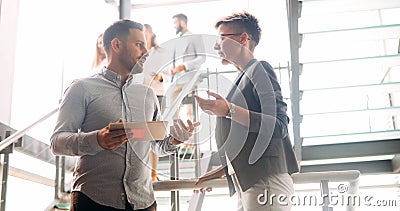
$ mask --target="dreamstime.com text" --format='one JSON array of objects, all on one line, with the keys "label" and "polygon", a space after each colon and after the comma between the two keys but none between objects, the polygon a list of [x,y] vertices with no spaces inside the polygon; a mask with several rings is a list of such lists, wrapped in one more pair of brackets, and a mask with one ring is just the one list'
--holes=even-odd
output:
[{"label": "dreamstime.com text", "polygon": [[388,199],[383,196],[377,197],[370,195],[350,194],[343,191],[343,184],[341,184],[342,187],[338,188],[339,191],[336,193],[331,192],[330,194],[312,195],[305,195],[293,194],[289,196],[282,194],[271,194],[266,190],[262,193],[257,196],[257,202],[261,205],[273,205],[277,203],[282,206],[321,206],[328,203],[330,207],[331,206],[365,206],[372,207],[370,206],[379,207],[400,207],[400,197]]}]

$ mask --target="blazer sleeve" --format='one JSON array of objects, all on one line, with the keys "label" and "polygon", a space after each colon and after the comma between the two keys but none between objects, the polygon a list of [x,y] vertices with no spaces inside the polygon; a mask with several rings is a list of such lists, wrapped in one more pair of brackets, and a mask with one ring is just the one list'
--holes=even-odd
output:
[{"label": "blazer sleeve", "polygon": [[288,120],[286,113],[287,106],[283,101],[280,85],[277,81],[275,73],[270,65],[263,65],[262,66],[260,62],[251,73],[249,78],[253,86],[252,93],[259,102],[261,112],[250,111],[250,121],[249,132],[257,132],[261,135],[269,139],[273,138],[283,138],[287,136],[288,132],[287,128]]}]

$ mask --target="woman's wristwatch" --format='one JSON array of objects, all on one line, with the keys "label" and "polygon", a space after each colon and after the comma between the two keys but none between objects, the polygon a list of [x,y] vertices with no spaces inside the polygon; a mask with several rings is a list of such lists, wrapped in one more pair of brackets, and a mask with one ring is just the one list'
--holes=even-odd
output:
[{"label": "woman's wristwatch", "polygon": [[229,103],[228,105],[229,109],[228,113],[226,117],[227,118],[232,119],[232,118],[235,113],[235,109],[236,105],[232,103]]}]

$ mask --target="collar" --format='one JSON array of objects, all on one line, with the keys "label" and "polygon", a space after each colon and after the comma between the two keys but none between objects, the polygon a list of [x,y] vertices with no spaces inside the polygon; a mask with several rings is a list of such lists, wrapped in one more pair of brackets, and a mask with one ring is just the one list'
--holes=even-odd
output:
[{"label": "collar", "polygon": [[[118,85],[119,86],[121,86],[121,75],[113,71],[108,69],[105,67],[103,67],[102,72],[103,76],[108,80]],[[125,84],[126,86],[130,84],[132,80],[133,76],[133,74],[130,74],[127,79]]]},{"label": "collar", "polygon": [[243,70],[239,72],[239,73],[234,81],[234,84],[238,85],[239,82],[248,69],[258,60],[255,59],[253,59],[249,61]]},{"label": "collar", "polygon": [[247,68],[248,70],[250,66],[254,64],[257,60],[258,59],[253,58],[255,59],[251,59],[246,65],[242,71],[243,72],[247,71]]},{"label": "collar", "polygon": [[181,35],[180,37],[185,36],[192,35],[193,33],[189,31],[187,31],[187,32]]}]

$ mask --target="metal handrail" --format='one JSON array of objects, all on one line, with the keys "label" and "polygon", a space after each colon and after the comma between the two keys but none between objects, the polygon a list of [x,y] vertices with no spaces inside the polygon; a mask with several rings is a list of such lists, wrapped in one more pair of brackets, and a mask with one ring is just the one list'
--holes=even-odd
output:
[{"label": "metal handrail", "polygon": [[[317,183],[323,180],[327,180],[331,182],[335,182],[344,181],[353,182],[353,186],[349,187],[353,190],[358,190],[357,183],[359,179],[360,173],[358,170],[349,170],[345,171],[338,171],[318,172],[300,173],[296,173],[292,175],[293,183],[296,184],[313,183]],[[206,181],[198,185],[195,185],[196,179],[187,179],[185,180],[180,180],[158,181],[153,183],[153,189],[156,191],[186,190],[191,190],[209,187],[220,188],[224,187],[228,187],[227,179],[217,179]]]},{"label": "metal handrail", "polygon": [[298,173],[292,174],[292,178],[294,183],[297,184],[312,183],[321,180],[328,180],[331,182],[337,182],[344,181],[355,182],[359,181],[360,171],[356,170],[347,170],[345,171],[336,171],[318,172]]},{"label": "metal handrail", "polygon": [[[300,173],[296,173],[291,175],[294,184],[315,183],[320,183],[321,194],[329,194],[328,182],[340,182],[345,181],[349,182],[347,194],[357,194],[359,187],[358,181],[359,183],[360,172],[357,170],[350,170],[346,171],[338,171],[318,172]],[[153,183],[153,188],[155,191],[186,190],[194,190],[202,188],[212,187],[217,188],[223,188],[228,186],[227,180],[225,179],[217,179],[206,181],[196,186],[195,183],[196,179],[181,180],[169,181],[159,181]],[[331,210],[330,205],[330,200],[325,201],[322,207],[323,210]],[[345,209],[348,211],[354,211],[356,206],[350,205]]]},{"label": "metal handrail", "polygon": [[30,130],[40,123],[47,119],[58,111],[58,108],[56,108],[38,120],[31,124],[25,128],[14,133],[7,138],[0,142],[0,151],[4,149],[10,145],[15,142],[20,138],[22,137]]},{"label": "metal handrail", "polygon": [[189,190],[195,190],[197,189],[210,187],[217,188],[221,188],[228,187],[228,184],[226,179],[224,178],[220,178],[222,179],[217,179],[209,180],[199,184],[200,185],[195,185],[195,183],[197,179],[192,179],[174,180],[170,180],[153,182],[153,187],[154,191],[168,191]]}]

